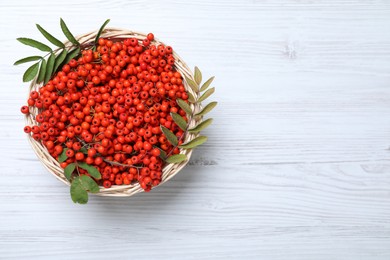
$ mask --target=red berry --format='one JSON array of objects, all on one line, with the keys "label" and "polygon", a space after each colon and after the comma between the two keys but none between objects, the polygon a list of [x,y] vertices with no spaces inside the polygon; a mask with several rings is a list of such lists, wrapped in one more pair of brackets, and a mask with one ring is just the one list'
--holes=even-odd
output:
[{"label": "red berry", "polygon": [[29,113],[29,109],[28,106],[22,106],[21,108],[21,112],[24,114],[28,114]]}]

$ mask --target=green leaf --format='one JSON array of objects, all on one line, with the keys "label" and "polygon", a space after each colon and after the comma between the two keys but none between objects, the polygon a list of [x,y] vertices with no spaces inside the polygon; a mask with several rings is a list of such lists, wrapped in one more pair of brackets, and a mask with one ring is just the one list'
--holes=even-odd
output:
[{"label": "green leaf", "polygon": [[101,175],[99,171],[93,166],[86,164],[88,163],[83,162],[79,162],[78,165],[81,168],[87,170],[90,175],[94,178],[97,179],[101,179]]},{"label": "green leaf", "polygon": [[78,48],[80,47],[76,48],[69,52],[68,53],[65,59],[62,64],[64,65],[68,63],[69,63],[69,61],[76,57],[80,54],[80,48]]},{"label": "green leaf", "polygon": [[49,52],[53,50],[48,46],[42,43],[32,39],[28,38],[17,38],[17,40],[23,44],[39,49],[39,50]]},{"label": "green leaf", "polygon": [[75,203],[86,204],[88,201],[88,194],[86,190],[84,188],[80,180],[80,177],[76,177],[71,183],[70,192],[72,200]]},{"label": "green leaf", "polygon": [[199,86],[191,79],[185,76],[186,81],[191,88],[195,93],[198,92],[199,88]]},{"label": "green leaf", "polygon": [[214,93],[215,89],[216,88],[210,88],[212,89],[208,89],[198,100],[198,102],[201,102],[208,98],[210,95]]},{"label": "green leaf", "polygon": [[36,25],[38,29],[42,34],[45,38],[53,44],[61,48],[64,48],[65,46],[61,41],[57,39],[45,30],[38,24],[36,24]]},{"label": "green leaf", "polygon": [[200,123],[194,127],[188,130],[188,131],[192,133],[196,133],[199,132],[207,127],[212,123],[213,119],[211,118],[208,119]]},{"label": "green leaf", "polygon": [[28,62],[34,61],[42,59],[42,57],[40,56],[31,56],[24,58],[17,61],[12,65],[17,65],[22,64]]},{"label": "green leaf", "polygon": [[201,83],[202,79],[202,74],[198,67],[196,65],[195,67],[194,76],[195,82],[199,85]]},{"label": "green leaf", "polygon": [[88,150],[84,147],[82,147],[79,151],[83,153],[84,154],[88,154]]},{"label": "green leaf", "polygon": [[187,122],[184,120],[182,116],[176,113],[171,113],[171,115],[174,121],[181,129],[185,131],[187,126]]},{"label": "green leaf", "polygon": [[183,100],[178,98],[176,101],[181,108],[189,115],[192,114],[192,110],[190,106]]},{"label": "green leaf", "polygon": [[188,96],[188,101],[191,103],[195,103],[196,101],[194,96],[189,92],[187,92]]},{"label": "green leaf", "polygon": [[66,178],[70,181],[72,173],[74,172],[76,165],[75,163],[72,163],[68,165],[64,170],[64,174]]},{"label": "green leaf", "polygon": [[178,146],[181,148],[188,149],[194,148],[202,144],[207,141],[208,138],[205,136],[201,136],[197,137],[191,141],[182,145]]},{"label": "green leaf", "polygon": [[166,161],[165,160],[167,156],[167,153],[163,150],[161,148],[157,148],[160,150],[160,156],[159,156],[162,160]]},{"label": "green leaf", "polygon": [[200,112],[195,115],[197,116],[202,116],[210,112],[217,104],[217,102],[212,102],[210,103],[203,108]]},{"label": "green leaf", "polygon": [[98,193],[100,189],[99,188],[98,184],[90,177],[86,175],[81,175],[80,178],[80,182],[82,186],[85,190],[90,192],[93,193]]},{"label": "green leaf", "polygon": [[76,45],[80,45],[80,43],[78,42],[70,31],[65,23],[61,17],[60,19],[60,25],[63,32],[67,39],[72,43]]},{"label": "green leaf", "polygon": [[169,142],[173,145],[176,146],[178,144],[178,140],[177,138],[170,130],[163,126],[161,126],[161,129],[164,134]]},{"label": "green leaf", "polygon": [[110,19],[107,19],[100,28],[97,34],[94,43],[95,41],[95,48],[96,46],[96,45],[99,39],[101,34],[103,31],[105,27],[110,21]]},{"label": "green leaf", "polygon": [[62,153],[59,155],[58,160],[60,163],[61,163],[67,160],[68,158],[66,154],[66,152],[68,149],[69,148],[64,148]]},{"label": "green leaf", "polygon": [[23,82],[28,82],[34,79],[35,76],[37,75],[39,67],[39,61],[28,68],[25,72],[23,76]]},{"label": "green leaf", "polygon": [[215,77],[214,76],[210,78],[202,85],[202,86],[200,90],[202,92],[206,90],[212,82],[213,81]]},{"label": "green leaf", "polygon": [[45,59],[44,58],[41,62],[41,63],[38,75],[37,82],[37,83],[41,83],[44,79],[45,74],[46,70],[46,64],[47,64]]},{"label": "green leaf", "polygon": [[175,154],[177,155],[173,155],[167,158],[165,161],[169,163],[179,163],[183,161],[187,160],[187,156],[183,154]]},{"label": "green leaf", "polygon": [[44,84],[45,84],[51,79],[53,72],[55,61],[55,56],[52,52],[47,62],[46,67],[46,71],[44,79]]},{"label": "green leaf", "polygon": [[66,49],[64,49],[56,58],[55,60],[53,72],[56,72],[60,65],[62,64],[66,57],[68,53]]}]

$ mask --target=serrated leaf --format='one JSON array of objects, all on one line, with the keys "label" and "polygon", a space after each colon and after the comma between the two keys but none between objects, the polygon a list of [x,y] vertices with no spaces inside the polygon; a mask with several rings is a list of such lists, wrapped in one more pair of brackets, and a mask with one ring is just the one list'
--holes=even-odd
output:
[{"label": "serrated leaf", "polygon": [[48,46],[38,41],[28,38],[17,38],[17,40],[23,44],[39,49],[39,50],[49,52],[53,50]]},{"label": "serrated leaf", "polygon": [[214,93],[215,89],[216,88],[210,88],[212,89],[208,89],[205,93],[204,91],[204,94],[199,97],[198,102],[201,102],[208,98],[210,95]]},{"label": "serrated leaf", "polygon": [[66,178],[70,181],[72,174],[74,171],[76,166],[75,163],[72,163],[68,165],[64,170],[64,174]]},{"label": "serrated leaf", "polygon": [[76,57],[80,54],[80,48],[79,47],[72,50],[69,52],[68,53],[65,59],[62,64],[64,65],[68,63],[69,63],[69,61]]},{"label": "serrated leaf", "polygon": [[37,83],[41,83],[44,79],[45,74],[46,70],[46,61],[44,58],[41,62],[41,63],[37,79]]},{"label": "serrated leaf", "polygon": [[188,131],[192,133],[196,133],[199,132],[207,127],[212,123],[213,119],[211,118],[208,119],[200,123],[194,127],[188,130]]},{"label": "serrated leaf", "polygon": [[100,189],[99,188],[98,184],[90,177],[86,175],[81,175],[80,178],[80,182],[82,186],[85,190],[90,192],[93,193],[98,193]]},{"label": "serrated leaf", "polygon": [[200,112],[195,115],[197,116],[202,116],[210,112],[217,104],[217,102],[212,102],[210,103],[203,108]]},{"label": "serrated leaf", "polygon": [[45,30],[38,24],[36,24],[36,25],[38,29],[42,34],[45,38],[53,44],[61,48],[64,48],[65,46],[61,41],[57,39]]},{"label": "serrated leaf", "polygon": [[51,79],[53,72],[55,61],[55,56],[52,52],[47,62],[46,67],[46,71],[44,79],[44,84],[45,84]]},{"label": "serrated leaf", "polygon": [[37,75],[39,67],[39,61],[28,68],[25,72],[23,76],[23,82],[28,82],[34,79],[35,76]]},{"label": "serrated leaf", "polygon": [[64,49],[56,58],[55,60],[53,72],[56,72],[60,65],[62,64],[66,57],[68,53],[66,49]]},{"label": "serrated leaf", "polygon": [[80,177],[76,177],[71,183],[70,192],[72,200],[75,203],[86,204],[88,201],[88,194],[86,190],[84,188],[80,180]]},{"label": "serrated leaf", "polygon": [[61,163],[67,160],[68,158],[66,154],[66,152],[68,149],[69,148],[64,148],[62,153],[59,155],[58,160],[60,163]]},{"label": "serrated leaf", "polygon": [[187,160],[187,156],[183,154],[175,154],[177,155],[173,155],[165,159],[167,160],[164,160],[168,163],[179,163],[184,161]]},{"label": "serrated leaf", "polygon": [[80,45],[80,43],[78,42],[70,31],[65,23],[61,17],[60,19],[60,25],[63,32],[67,39],[72,43],[76,45]]},{"label": "serrated leaf", "polygon": [[17,61],[12,65],[17,65],[29,62],[39,60],[43,58],[40,56],[30,56],[25,58],[24,58]]},{"label": "serrated leaf", "polygon": [[188,101],[191,103],[195,103],[196,101],[194,96],[189,92],[187,93],[188,95]]},{"label": "serrated leaf", "polygon": [[210,85],[211,84],[215,77],[214,76],[210,78],[201,86],[200,91],[201,92],[205,91]]},{"label": "serrated leaf", "polygon": [[171,115],[174,121],[181,129],[185,131],[187,127],[187,123],[183,118],[183,117],[176,113],[171,113]]},{"label": "serrated leaf", "polygon": [[84,147],[82,147],[79,151],[83,153],[84,154],[88,154],[88,150]]},{"label": "serrated leaf", "polygon": [[161,126],[161,129],[164,134],[169,142],[173,145],[176,146],[178,144],[178,140],[177,138],[170,130],[163,126]]},{"label": "serrated leaf", "polygon": [[187,143],[183,144],[179,146],[180,148],[189,149],[194,148],[202,144],[207,141],[208,138],[205,136],[200,136],[198,137],[197,137],[191,141]]},{"label": "serrated leaf", "polygon": [[195,82],[199,85],[201,83],[202,79],[202,74],[198,67],[196,66],[195,65],[194,76]]},{"label": "serrated leaf", "polygon": [[81,168],[87,170],[90,175],[94,178],[97,179],[101,179],[101,175],[99,171],[93,166],[86,164],[88,163],[83,162],[79,162],[78,165]]},{"label": "serrated leaf", "polygon": [[191,79],[185,76],[186,81],[187,83],[195,93],[198,92],[199,88],[199,86]]},{"label": "serrated leaf", "polygon": [[110,19],[107,19],[100,28],[97,34],[94,43],[95,41],[95,48],[96,46],[96,45],[99,39],[101,34],[103,31],[105,27],[110,21]]},{"label": "serrated leaf", "polygon": [[178,98],[176,101],[181,108],[189,115],[192,114],[192,111],[189,105],[190,104],[188,104],[183,100]]}]

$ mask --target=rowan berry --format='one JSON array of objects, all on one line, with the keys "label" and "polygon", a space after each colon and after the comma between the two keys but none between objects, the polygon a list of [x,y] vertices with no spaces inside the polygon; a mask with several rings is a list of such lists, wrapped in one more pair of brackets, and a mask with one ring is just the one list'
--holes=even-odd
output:
[{"label": "rowan berry", "polygon": [[73,157],[74,155],[74,151],[72,149],[68,149],[66,152],[66,156],[69,157]]},{"label": "rowan berry", "polygon": [[[75,155],[75,157],[77,161],[82,161],[84,158],[85,157],[83,153],[81,152],[77,152]],[[68,154],[69,149],[67,152]]]},{"label": "rowan berry", "polygon": [[21,108],[21,112],[24,114],[28,114],[29,113],[29,109],[28,106],[22,106]]}]

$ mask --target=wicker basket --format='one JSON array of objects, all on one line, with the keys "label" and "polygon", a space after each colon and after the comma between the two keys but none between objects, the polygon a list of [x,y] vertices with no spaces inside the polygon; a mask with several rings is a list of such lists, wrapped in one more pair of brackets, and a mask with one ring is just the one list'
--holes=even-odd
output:
[{"label": "wicker basket", "polygon": [[[33,139],[31,135],[28,135],[29,142],[31,143],[33,149],[44,166],[48,171],[65,184],[70,185],[69,181],[64,177],[64,171],[57,160],[50,155],[46,148],[40,142]],[[100,187],[100,192],[96,195],[122,197],[131,196],[143,190],[138,183],[128,185],[115,185],[109,188]],[[162,171],[162,180],[159,185],[169,180],[181,170],[188,162],[192,153],[192,149],[181,149],[180,153],[187,155],[187,160],[181,163],[175,164],[165,164]],[[133,37],[139,40],[145,39],[146,35],[142,33],[116,28],[107,28],[102,32],[101,37],[107,38],[111,38],[112,40]],[[174,68],[182,74],[180,75],[193,79],[193,74],[184,61],[174,52],[173,53],[175,60]],[[97,30],[77,37],[76,38],[80,43],[82,45],[93,42],[97,34]],[[39,111],[36,107],[30,110],[30,114],[26,118],[27,125],[37,125],[35,118]],[[188,142],[198,136],[197,134],[192,134],[187,132],[185,135],[184,142]],[[30,86],[30,91],[37,90],[43,85],[40,84],[36,84],[36,79],[34,79]],[[196,95],[185,81],[185,77],[183,77],[184,85],[187,91],[194,95]],[[202,119],[194,119],[189,122],[190,127],[194,126],[199,123]],[[200,104],[190,106],[196,112],[200,110]],[[150,43],[153,44],[158,44],[163,43],[156,39]],[[73,45],[69,41],[64,42],[67,47],[71,47]],[[60,51],[57,49],[56,54]]]}]

